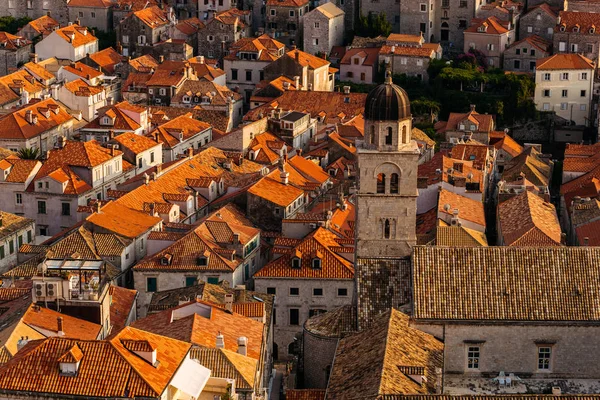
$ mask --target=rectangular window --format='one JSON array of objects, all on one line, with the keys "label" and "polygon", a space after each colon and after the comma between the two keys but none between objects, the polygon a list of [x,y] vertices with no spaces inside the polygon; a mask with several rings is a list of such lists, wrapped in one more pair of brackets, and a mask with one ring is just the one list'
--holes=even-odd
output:
[{"label": "rectangular window", "polygon": [[565,98],[568,97],[568,90],[564,89],[563,89],[561,93],[561,97]]},{"label": "rectangular window", "polygon": [[290,288],[289,291],[289,295],[292,296],[298,296],[299,294],[299,288]]},{"label": "rectangular window", "polygon": [[157,278],[155,277],[147,277],[147,292],[156,292],[157,290]]},{"label": "rectangular window", "polygon": [[542,93],[542,96],[545,97],[550,97],[551,95],[551,91],[548,89],[544,89]]},{"label": "rectangular window", "polygon": [[361,81],[365,81],[366,79],[366,75],[363,71],[363,73],[361,73],[360,78]]},{"label": "rectangular window", "polygon": [[550,109],[550,104],[548,103],[543,103],[543,110],[545,111],[549,111]]},{"label": "rectangular window", "polygon": [[18,193],[16,195],[16,204],[20,205],[23,204],[22,201],[22,194]]},{"label": "rectangular window", "polygon": [[466,8],[468,7],[468,3],[467,0],[460,0],[459,7],[462,8]]},{"label": "rectangular window", "polygon": [[578,50],[578,45],[576,44],[571,44],[571,52],[577,52]]},{"label": "rectangular window", "polygon": [[323,296],[323,289],[321,288],[313,288],[313,296]]},{"label": "rectangular window", "polygon": [[568,80],[569,78],[569,73],[561,73],[561,80]]},{"label": "rectangular window", "polygon": [[208,277],[207,279],[207,283],[212,284],[219,284],[219,277]]},{"label": "rectangular window", "polygon": [[299,325],[299,309],[290,309],[290,313],[289,324],[293,326]]},{"label": "rectangular window", "polygon": [[594,51],[594,45],[592,44],[587,44],[586,49],[588,54],[589,53],[593,53]]},{"label": "rectangular window", "polygon": [[313,45],[318,45],[319,43],[319,42],[318,38],[313,38]]},{"label": "rectangular window", "polygon": [[4,245],[0,245],[0,260],[5,258],[5,252]]},{"label": "rectangular window", "polygon": [[559,51],[562,52],[566,51],[566,42],[559,42]]},{"label": "rectangular window", "polygon": [[294,17],[295,15],[295,14],[294,10],[290,10],[289,13],[289,17]]},{"label": "rectangular window", "polygon": [[460,20],[459,21],[459,28],[463,29],[467,28],[467,20],[463,19],[462,19]]},{"label": "rectangular window", "polygon": [[546,81],[551,81],[551,74],[549,73],[544,73],[543,76],[543,80]]},{"label": "rectangular window", "polygon": [[23,243],[23,237],[24,236],[20,235],[18,237],[18,247],[20,248]]},{"label": "rectangular window", "polygon": [[467,350],[467,368],[470,369],[479,369],[480,357],[480,347],[476,346],[469,346]]},{"label": "rectangular window", "polygon": [[238,78],[238,70],[236,69],[232,69],[231,72],[231,79],[233,80],[237,80]]},{"label": "rectangular window", "polygon": [[348,292],[347,288],[338,288],[337,291],[337,295],[340,297],[344,297],[348,296]]},{"label": "rectangular window", "polygon": [[563,111],[568,109],[568,103],[561,103],[560,105],[560,109],[563,110]]},{"label": "rectangular window", "polygon": [[513,63],[513,68],[519,70],[521,67],[520,60],[514,60]]},{"label": "rectangular window", "polygon": [[586,97],[586,90],[581,90],[580,92],[580,96],[582,97]]},{"label": "rectangular window", "polygon": [[551,347],[538,347],[538,370],[543,370],[547,371],[550,370],[551,358]]},{"label": "rectangular window", "polygon": [[197,277],[186,277],[185,280],[185,286],[188,287],[194,286],[196,283]]},{"label": "rectangular window", "polygon": [[426,31],[426,25],[427,27],[426,23],[420,23],[420,31],[421,33],[425,33]]},{"label": "rectangular window", "polygon": [[37,202],[38,204],[38,214],[46,214],[46,202],[41,200]]},{"label": "rectangular window", "polygon": [[95,12],[91,12],[91,18],[96,18],[96,13]]},{"label": "rectangular window", "polygon": [[32,231],[30,230],[28,231],[27,232],[27,243],[31,243],[32,239]]},{"label": "rectangular window", "polygon": [[14,253],[14,240],[12,240],[12,237],[8,243],[9,243],[9,253],[12,254]]},{"label": "rectangular window", "polygon": [[268,287],[267,290],[267,294],[276,295],[276,288],[274,287]]},{"label": "rectangular window", "polygon": [[587,78],[588,74],[585,72],[583,73],[581,73],[581,80],[587,80]]},{"label": "rectangular window", "polygon": [[63,203],[61,204],[62,210],[61,215],[66,216],[70,216],[71,214],[71,210],[70,203]]},{"label": "rectangular window", "polygon": [[580,107],[580,111],[586,111],[587,109],[587,105],[585,104],[581,104]]},{"label": "rectangular window", "polygon": [[528,26],[527,28],[527,32],[530,33],[534,32],[533,31],[533,27],[532,26]]},{"label": "rectangular window", "polygon": [[270,15],[273,16],[277,15],[276,14],[276,10],[275,9],[271,9],[270,11]]},{"label": "rectangular window", "polygon": [[320,25],[319,22],[314,22],[314,26],[315,28],[319,28]]},{"label": "rectangular window", "polygon": [[420,11],[423,12],[427,12],[427,5],[425,4],[420,4]]},{"label": "rectangular window", "polygon": [[246,81],[252,81],[252,71],[250,70],[246,70]]}]

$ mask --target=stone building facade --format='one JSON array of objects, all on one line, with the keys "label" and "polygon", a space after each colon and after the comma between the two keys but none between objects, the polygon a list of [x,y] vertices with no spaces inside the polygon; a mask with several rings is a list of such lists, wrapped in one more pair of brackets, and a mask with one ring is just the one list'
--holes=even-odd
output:
[{"label": "stone building facade", "polygon": [[600,30],[597,29],[600,27],[600,14],[594,13],[582,13],[566,11],[560,11],[558,23],[556,26],[553,38],[553,49],[554,53],[576,53],[581,54],[592,60],[596,60],[598,56],[598,52],[600,48]]},{"label": "stone building facade", "polygon": [[515,41],[515,31],[514,27],[510,22],[498,20],[496,17],[491,17],[484,20],[473,20],[472,24],[464,33],[464,52],[467,53],[470,49],[474,49],[478,50],[485,55],[489,66],[497,68],[503,66],[503,55],[506,48]]},{"label": "stone building facade", "polygon": [[437,10],[432,0],[418,2],[407,0],[400,0],[400,28],[399,32],[402,34],[415,35],[422,34],[426,42],[432,42],[436,40],[435,31],[434,21],[436,20],[436,14]]},{"label": "stone building facade", "polygon": [[128,16],[118,25],[117,34],[117,40],[121,43],[123,56],[139,56],[149,53],[146,49],[158,43],[168,39],[169,30],[174,21],[174,14],[165,11],[155,6],[132,13]]},{"label": "stone building facade", "polygon": [[[392,26],[392,32],[400,32],[401,12],[401,0],[360,0],[359,7],[360,15],[366,16],[370,14],[385,14],[388,21]],[[412,3],[416,3],[413,0]]]},{"label": "stone building facade", "polygon": [[23,37],[11,35],[5,32],[0,32],[0,76],[5,76],[15,71],[28,61],[33,50],[32,42]]},{"label": "stone building facade", "polygon": [[79,20],[81,25],[86,27],[100,30],[104,32],[107,32],[113,29],[112,10],[110,3],[106,2],[99,2],[95,3],[78,0],[75,1],[71,0],[68,5],[69,19],[71,21]]},{"label": "stone building facade", "polygon": [[245,37],[249,37],[251,33],[251,16],[250,12],[232,9],[218,14],[211,20],[207,22],[203,28],[199,29],[198,34],[198,55],[211,59],[216,59],[222,62],[223,57],[227,55],[227,51],[232,44]]},{"label": "stone building facade", "polygon": [[67,5],[69,1],[67,0],[2,0],[0,3],[0,15],[9,15],[16,18],[27,17],[34,20],[46,15],[51,12],[53,18],[59,22],[63,26],[68,24],[69,20],[69,14]]},{"label": "stone building facade", "polygon": [[515,43],[506,49],[504,53],[504,69],[508,71],[523,72],[534,72],[535,70],[537,60],[549,56],[550,52],[551,43],[538,36],[534,35],[526,38]]},{"label": "stone building facade", "polygon": [[267,0],[266,5],[266,33],[288,46],[303,44],[303,19],[305,14],[309,12],[309,0]]},{"label": "stone building facade", "polygon": [[320,53],[325,54],[329,54],[333,46],[342,46],[344,38],[344,11],[337,7],[332,3],[325,3],[304,16],[304,51],[310,54],[315,54]]},{"label": "stone building facade", "polygon": [[554,29],[555,28],[558,16],[555,11],[546,4],[542,4],[531,9],[525,14],[520,17],[519,22],[519,39],[521,40],[533,35],[537,35],[551,42],[553,41]]}]

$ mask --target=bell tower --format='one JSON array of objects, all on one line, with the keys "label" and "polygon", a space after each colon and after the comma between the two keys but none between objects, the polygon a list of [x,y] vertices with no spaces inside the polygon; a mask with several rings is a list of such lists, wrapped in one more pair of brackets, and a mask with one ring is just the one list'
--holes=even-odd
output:
[{"label": "bell tower", "polygon": [[385,83],[376,87],[367,97],[364,116],[365,120],[364,141],[357,144],[358,172],[356,235],[356,279],[359,328],[366,328],[372,318],[392,307],[399,307],[409,301],[409,273],[412,248],[416,243],[416,220],[417,174],[419,151],[416,142],[411,139],[412,120],[409,100],[405,91],[393,83],[388,71]]}]

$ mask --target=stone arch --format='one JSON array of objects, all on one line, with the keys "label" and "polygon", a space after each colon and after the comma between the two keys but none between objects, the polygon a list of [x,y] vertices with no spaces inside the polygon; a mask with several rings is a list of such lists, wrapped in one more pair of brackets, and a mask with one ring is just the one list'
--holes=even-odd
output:
[{"label": "stone arch", "polygon": [[387,177],[391,176],[391,174],[396,173],[398,174],[400,179],[402,176],[402,170],[399,165],[395,163],[390,161],[386,161],[379,165],[375,168],[373,178],[375,179],[378,175],[380,173],[384,173]]}]

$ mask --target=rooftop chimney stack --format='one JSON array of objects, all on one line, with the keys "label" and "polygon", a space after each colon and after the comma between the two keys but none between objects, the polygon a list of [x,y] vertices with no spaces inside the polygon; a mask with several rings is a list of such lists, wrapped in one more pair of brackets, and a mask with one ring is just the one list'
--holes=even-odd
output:
[{"label": "rooftop chimney stack", "polygon": [[150,178],[148,174],[146,173],[145,172],[143,176],[144,180],[144,184],[147,185],[148,185]]},{"label": "rooftop chimney stack", "polygon": [[471,112],[475,112],[476,106],[475,104],[470,104],[470,110]]},{"label": "rooftop chimney stack", "polygon": [[240,355],[247,356],[247,347],[248,341],[247,337],[246,337],[243,336],[238,338],[238,349],[237,351]]},{"label": "rooftop chimney stack", "polygon": [[345,94],[350,94],[350,90],[351,90],[350,86],[344,86],[343,89]]},{"label": "rooftop chimney stack", "polygon": [[233,294],[228,293],[228,294],[225,295],[225,309],[228,311],[232,312],[233,310]]},{"label": "rooftop chimney stack", "polygon": [[101,202],[99,201],[97,201],[95,205],[96,207],[95,206],[96,210],[96,214],[97,213],[99,214],[101,211]]},{"label": "rooftop chimney stack", "polygon": [[32,110],[27,110],[25,114],[25,118],[27,122],[27,123],[32,124],[33,122],[33,115]]},{"label": "rooftop chimney stack", "polygon": [[225,345],[224,342],[224,337],[220,331],[219,331],[217,336],[216,339],[216,348],[220,348],[223,349]]},{"label": "rooftop chimney stack", "polygon": [[191,159],[193,156],[194,152],[193,147],[189,147],[187,150],[187,157]]},{"label": "rooftop chimney stack", "polygon": [[57,316],[57,330],[58,336],[65,336],[65,333],[63,329],[63,318],[59,316],[58,318]]}]

